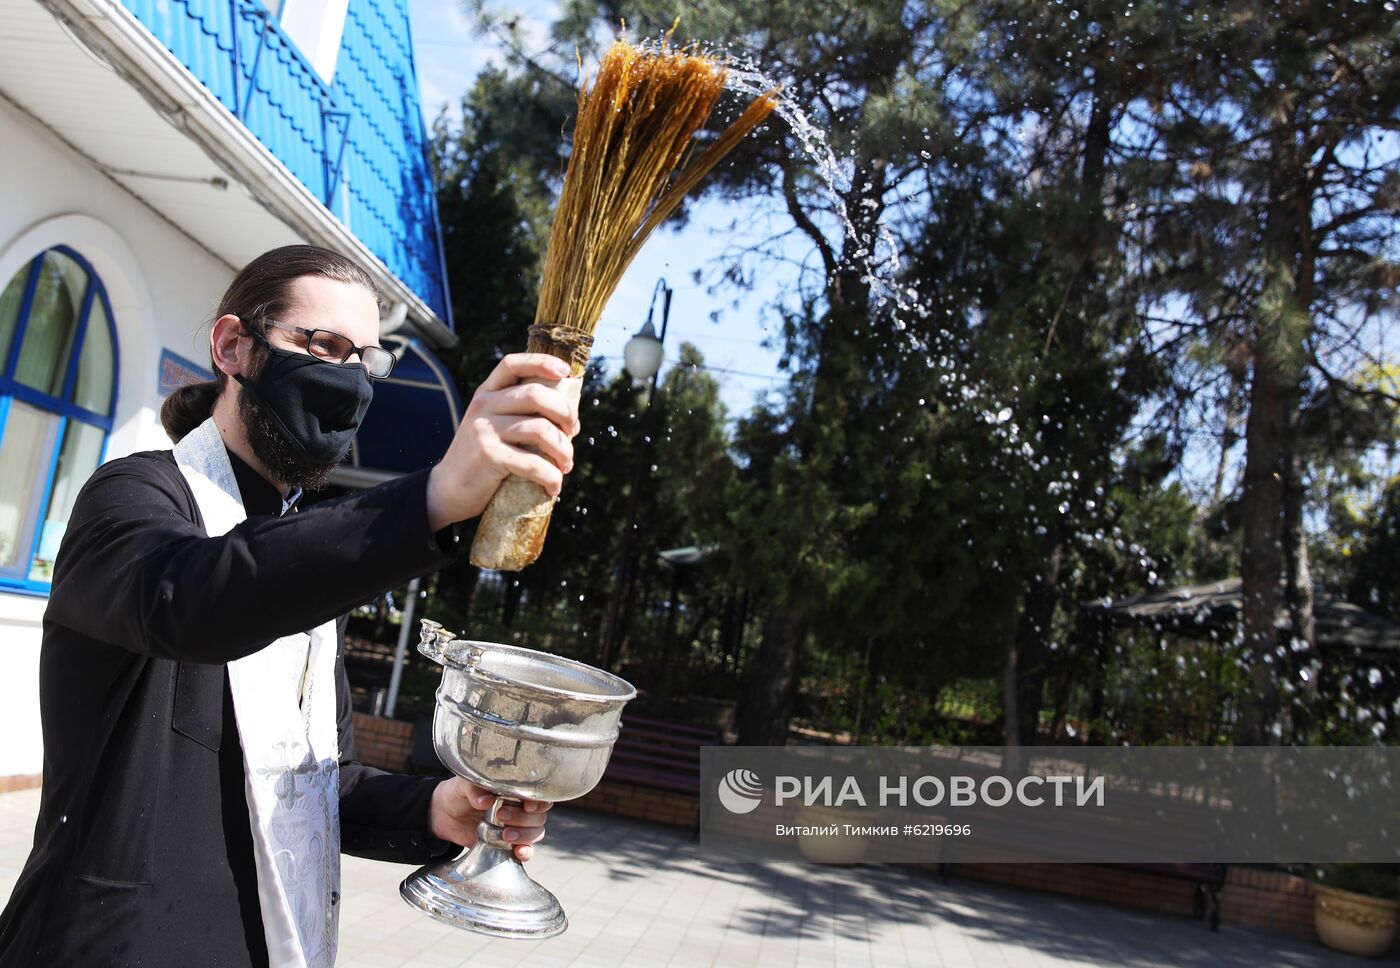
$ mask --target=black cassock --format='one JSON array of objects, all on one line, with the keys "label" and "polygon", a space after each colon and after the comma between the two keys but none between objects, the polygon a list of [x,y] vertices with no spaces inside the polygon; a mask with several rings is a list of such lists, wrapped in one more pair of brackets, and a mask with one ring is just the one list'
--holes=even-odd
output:
[{"label": "black cassock", "polygon": [[[455,528],[431,534],[426,511],[426,471],[347,498],[279,516],[281,496],[245,464],[230,455],[249,519],[221,538],[208,538],[192,495],[169,450],[131,455],[100,467],[77,500],[59,555],[44,624],[39,681],[45,753],[43,790],[33,850],[0,921],[0,968],[140,965],[149,968],[247,967],[267,965],[244,783],[244,767],[225,663],[259,650],[276,638],[322,624],[385,591],[451,562],[458,540]],[[391,775],[356,763],[350,702],[342,652],[336,663],[339,724],[342,850],[360,856],[415,864],[448,855],[457,849],[427,834],[429,800],[437,778]]]}]

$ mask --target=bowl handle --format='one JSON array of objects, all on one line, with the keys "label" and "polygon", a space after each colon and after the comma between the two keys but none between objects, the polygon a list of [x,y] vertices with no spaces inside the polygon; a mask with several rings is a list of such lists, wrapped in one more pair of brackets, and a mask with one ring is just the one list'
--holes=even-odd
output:
[{"label": "bowl handle", "polygon": [[456,638],[455,633],[445,630],[440,623],[425,618],[420,620],[420,641],[418,649],[423,655],[440,665],[447,665],[447,649],[450,643]]},{"label": "bowl handle", "polygon": [[458,641],[456,634],[443,628],[440,623],[425,618],[420,620],[420,640],[418,651],[438,664],[448,668],[463,669],[474,667],[486,652],[481,643],[466,641]]}]

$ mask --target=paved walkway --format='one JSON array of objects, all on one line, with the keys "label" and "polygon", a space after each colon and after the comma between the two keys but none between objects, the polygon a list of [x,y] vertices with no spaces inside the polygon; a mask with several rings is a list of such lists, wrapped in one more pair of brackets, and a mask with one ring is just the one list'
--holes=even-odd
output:
[{"label": "paved walkway", "polygon": [[[732,865],[709,862],[685,831],[564,808],[556,806],[546,842],[527,868],[559,897],[571,919],[571,928],[559,938],[534,943],[491,940],[436,923],[399,900],[397,887],[408,868],[346,858],[339,968],[440,968],[668,966],[918,966],[957,968],[1082,968],[1086,966],[1215,966],[1308,968],[1365,964],[1312,943],[1229,926],[1212,935],[1201,922],[961,880],[945,887],[929,875],[887,867],[828,868],[791,865]],[[28,851],[39,794],[28,791],[0,795],[0,896],[7,896]]]}]

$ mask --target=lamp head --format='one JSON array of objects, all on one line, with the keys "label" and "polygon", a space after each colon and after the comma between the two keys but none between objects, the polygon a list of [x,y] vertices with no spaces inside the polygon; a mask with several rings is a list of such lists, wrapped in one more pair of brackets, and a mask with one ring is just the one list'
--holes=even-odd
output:
[{"label": "lamp head", "polygon": [[644,382],[651,379],[659,370],[663,357],[663,346],[656,334],[652,324],[649,320],[637,334],[628,341],[624,348],[624,366],[633,379]]}]

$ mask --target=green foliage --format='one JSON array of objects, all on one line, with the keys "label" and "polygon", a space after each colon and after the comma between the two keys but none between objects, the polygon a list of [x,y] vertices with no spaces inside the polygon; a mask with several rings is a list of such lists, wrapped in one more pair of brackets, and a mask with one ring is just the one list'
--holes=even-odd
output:
[{"label": "green foliage", "polygon": [[1311,879],[1320,884],[1369,897],[1386,900],[1400,900],[1400,872],[1394,864],[1337,863],[1309,871]]},{"label": "green foliage", "polygon": [[462,394],[466,398],[504,354],[524,347],[524,332],[533,319],[536,292],[543,254],[543,219],[547,188],[519,168],[512,136],[519,130],[507,120],[513,116],[500,75],[487,71],[462,101],[460,118],[439,117],[434,127],[433,154],[437,175],[439,212],[443,228],[444,260],[451,287],[454,321],[464,335],[452,360]]},{"label": "green foliage", "polygon": [[1376,509],[1370,527],[1365,530],[1351,568],[1352,582],[1350,591],[1354,600],[1376,613],[1400,622],[1400,477],[1391,481]]},{"label": "green foliage", "polygon": [[[1367,139],[1400,108],[1396,23],[1366,4],[1332,11],[1301,3],[1092,3],[777,0],[761,3],[569,0],[552,30],[563,56],[513,54],[509,70],[483,73],[454,120],[436,126],[447,254],[463,347],[456,365],[465,389],[523,340],[566,146],[575,43],[586,62],[622,19],[643,36],[664,31],[741,50],[803,107],[834,150],[833,195],[798,132],[773,120],[721,167],[704,192],[786,212],[816,267],[780,303],[790,384],[781,396],[731,422],[697,351],[685,345],[650,407],[627,379],[590,370],[576,461],[539,564],[478,594],[475,576],[439,585],[467,621],[593,660],[616,601],[625,671],[659,697],[696,692],[738,698],[744,680],[796,663],[797,715],[813,728],[886,742],[986,735],[1018,705],[1023,731],[1138,742],[1230,742],[1252,683],[1234,642],[1129,631],[1106,643],[1080,611],[1082,602],[1238,574],[1244,512],[1231,475],[1262,357],[1287,383],[1290,449],[1308,482],[1316,575],[1396,615],[1398,487],[1381,492],[1371,453],[1396,432],[1384,379],[1335,379],[1322,364],[1365,321],[1393,314],[1395,163]],[[1320,688],[1313,739],[1373,742],[1374,724],[1346,709],[1388,701],[1360,675]],[[915,293],[921,312],[895,311],[856,263],[883,230],[904,261],[897,285]],[[1283,204],[1314,164],[1312,277],[1294,244],[1303,229]],[[672,571],[656,553],[690,545],[709,551],[703,564]],[[1225,423],[1215,494],[1193,489]],[[725,276],[740,285],[766,267],[749,252]],[[754,693],[758,713],[784,719],[785,699]]]}]

